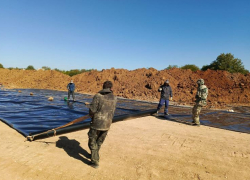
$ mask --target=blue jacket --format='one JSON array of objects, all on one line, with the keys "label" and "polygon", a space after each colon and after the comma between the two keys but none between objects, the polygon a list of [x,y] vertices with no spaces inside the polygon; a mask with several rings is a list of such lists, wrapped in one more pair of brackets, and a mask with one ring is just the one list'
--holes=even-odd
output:
[{"label": "blue jacket", "polygon": [[168,100],[169,100],[169,97],[173,97],[172,93],[172,89],[171,86],[162,85],[162,87],[161,85],[158,91],[161,92],[161,99]]},{"label": "blue jacket", "polygon": [[75,84],[74,83],[70,83],[67,85],[67,89],[72,92],[75,90]]}]

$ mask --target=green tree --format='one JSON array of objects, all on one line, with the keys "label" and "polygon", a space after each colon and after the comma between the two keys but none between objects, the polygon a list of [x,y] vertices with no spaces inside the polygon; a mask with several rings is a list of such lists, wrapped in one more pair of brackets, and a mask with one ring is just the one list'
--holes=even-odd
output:
[{"label": "green tree", "polygon": [[182,65],[181,69],[189,69],[193,71],[196,71],[201,69],[197,66],[192,64],[188,64],[183,66]]},{"label": "green tree", "polygon": [[60,69],[56,68],[53,70],[60,72],[62,72]]},{"label": "green tree", "polygon": [[81,69],[81,71],[80,69],[81,73],[88,72],[92,71],[94,69]]},{"label": "green tree", "polygon": [[66,71],[65,74],[70,75],[68,76],[73,76],[81,73],[81,71],[77,69],[73,69],[73,70]]},{"label": "green tree", "polygon": [[89,72],[93,70],[94,69],[80,69],[82,70],[78,69],[73,69],[68,71],[62,70],[55,68],[54,70],[62,73],[67,75],[72,76],[86,72]]},{"label": "green tree", "polygon": [[178,67],[177,65],[170,65],[166,68],[165,67],[165,71],[167,69],[179,68]]},{"label": "green tree", "polygon": [[226,53],[223,53],[219,55],[215,61],[214,61],[209,65],[207,65],[203,66],[201,70],[205,71],[205,70],[209,69],[216,70],[225,70],[231,73],[240,73],[245,74],[249,73],[249,71],[245,69],[243,64],[241,60],[241,59],[236,58],[230,53],[224,54]]},{"label": "green tree", "polygon": [[47,66],[42,66],[42,69],[47,70],[51,70],[51,68]]},{"label": "green tree", "polygon": [[0,68],[4,68],[4,67],[0,62]]},{"label": "green tree", "polygon": [[25,69],[28,70],[35,70],[35,68],[31,65],[30,65]]}]

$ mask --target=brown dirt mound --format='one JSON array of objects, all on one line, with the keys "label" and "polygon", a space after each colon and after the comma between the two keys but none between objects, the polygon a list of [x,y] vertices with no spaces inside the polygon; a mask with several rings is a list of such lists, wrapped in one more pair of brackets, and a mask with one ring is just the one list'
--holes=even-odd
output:
[{"label": "brown dirt mound", "polygon": [[[208,97],[209,107],[218,107],[224,106],[227,104],[240,104],[249,105],[250,101],[250,74],[244,75],[237,73],[232,74],[225,71],[216,71],[210,70],[193,72],[190,70],[184,70],[176,68],[168,70],[159,71],[153,68],[147,69],[144,68],[131,71],[123,69],[110,69],[99,71],[93,71],[77,75],[72,77],[77,88],[77,92],[94,94],[100,90],[104,81],[111,80],[114,84],[114,93],[118,96],[128,98],[154,101],[159,99],[160,95],[158,88],[164,81],[168,79],[173,90],[173,101],[180,103],[193,103],[197,86],[196,81],[201,78],[205,80],[205,84],[209,87],[209,95]],[[56,71],[51,70],[47,71],[13,70],[1,69],[0,71],[1,83],[8,88],[36,88],[43,89],[66,90],[66,87],[71,78],[68,76]]]},{"label": "brown dirt mound", "polygon": [[60,90],[64,90],[71,78],[68,76],[59,72],[52,70],[45,71],[41,70],[16,70],[0,69],[0,83],[1,83],[7,88],[18,88],[45,89]]}]

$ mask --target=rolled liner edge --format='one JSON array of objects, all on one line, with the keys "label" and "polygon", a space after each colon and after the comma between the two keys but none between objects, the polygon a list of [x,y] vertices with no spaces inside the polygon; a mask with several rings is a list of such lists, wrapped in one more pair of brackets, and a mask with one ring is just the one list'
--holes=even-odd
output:
[{"label": "rolled liner edge", "polygon": [[[156,111],[155,109],[151,109],[149,110],[143,111],[133,114],[129,114],[117,116],[113,118],[113,123],[116,122],[131,119],[138,117],[141,117],[149,115],[156,113]],[[76,131],[89,128],[90,124],[91,123],[84,123],[86,124],[81,124],[73,125],[60,129],[56,130],[56,135],[58,135],[62,134]],[[36,135],[36,134],[28,136],[26,136],[26,139],[30,141],[34,141],[34,140],[46,138],[54,136],[54,131],[50,131],[47,133]]]}]

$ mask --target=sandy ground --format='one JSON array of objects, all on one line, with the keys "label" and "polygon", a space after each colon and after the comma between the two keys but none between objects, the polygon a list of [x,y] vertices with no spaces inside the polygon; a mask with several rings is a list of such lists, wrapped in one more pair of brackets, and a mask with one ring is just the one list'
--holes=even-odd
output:
[{"label": "sandy ground", "polygon": [[1,138],[0,147],[0,172],[2,180],[17,179],[23,180],[26,179],[67,180],[74,179],[112,179],[116,180],[123,179],[130,179],[134,180],[143,179],[173,179],[180,180],[193,179],[204,180],[221,179],[250,180],[250,134],[247,134],[203,126],[199,127],[190,126],[185,124],[162,120],[152,116],[144,117],[112,124],[110,131],[101,149],[100,155],[101,157],[99,169],[95,169],[87,165],[89,161],[87,130],[83,130],[32,142],[25,141],[24,137],[4,123],[0,122],[0,134]]}]

